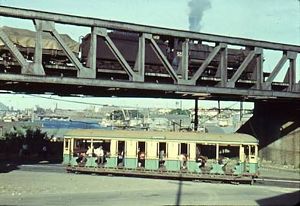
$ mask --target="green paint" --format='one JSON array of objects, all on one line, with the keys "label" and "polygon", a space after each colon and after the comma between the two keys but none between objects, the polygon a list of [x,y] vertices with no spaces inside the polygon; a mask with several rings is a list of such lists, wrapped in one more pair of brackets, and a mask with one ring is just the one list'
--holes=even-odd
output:
[{"label": "green paint", "polygon": [[245,168],[245,164],[246,163],[242,162],[238,164],[237,164],[234,169],[234,173],[232,174],[239,175],[240,175],[244,173]]},{"label": "green paint", "polygon": [[137,168],[137,158],[125,158],[125,168]]},{"label": "green paint", "polygon": [[105,167],[116,167],[117,165],[117,157],[111,157],[106,159],[107,161],[105,165]]},{"label": "green paint", "polygon": [[158,166],[159,162],[158,159],[153,159],[151,160],[150,158],[149,160],[145,160],[145,169],[156,170],[157,170],[159,165]]},{"label": "green paint", "polygon": [[179,171],[180,169],[180,161],[178,160],[166,160],[165,162],[165,166],[167,170],[174,171]]},{"label": "green paint", "polygon": [[71,157],[71,158],[70,162],[71,166],[76,166],[79,164],[75,161],[79,158],[77,157]]},{"label": "green paint", "polygon": [[219,164],[216,163],[212,164],[212,169],[210,171],[211,174],[224,174],[223,167],[225,165],[221,165]]},{"label": "green paint", "polygon": [[88,156],[87,161],[85,165],[87,167],[97,167],[97,163],[95,162],[97,162],[97,158],[95,157],[89,157]]},{"label": "green paint", "polygon": [[249,163],[249,172],[250,174],[254,174],[257,173],[258,169],[258,164],[256,163]]},{"label": "green paint", "polygon": [[69,165],[71,160],[71,156],[68,154],[64,154],[63,157],[63,163],[61,164],[65,165]]},{"label": "green paint", "polygon": [[187,163],[188,171],[198,173],[202,172],[201,171],[199,167],[197,162],[195,161],[188,161]]}]

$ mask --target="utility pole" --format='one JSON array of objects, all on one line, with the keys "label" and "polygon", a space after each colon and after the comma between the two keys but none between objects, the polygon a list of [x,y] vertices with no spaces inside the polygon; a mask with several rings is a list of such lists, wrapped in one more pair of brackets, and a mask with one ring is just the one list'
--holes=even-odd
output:
[{"label": "utility pole", "polygon": [[198,119],[198,98],[196,98],[195,101],[195,110],[194,125],[194,131],[197,131],[198,129],[199,120]]},{"label": "utility pole", "polygon": [[240,121],[242,121],[243,113],[243,101],[241,101],[240,104]]}]

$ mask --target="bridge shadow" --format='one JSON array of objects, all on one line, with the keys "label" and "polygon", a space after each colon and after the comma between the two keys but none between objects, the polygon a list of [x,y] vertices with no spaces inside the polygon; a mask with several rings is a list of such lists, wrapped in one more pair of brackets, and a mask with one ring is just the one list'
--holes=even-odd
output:
[{"label": "bridge shadow", "polygon": [[22,165],[39,165],[48,164],[46,165],[53,164],[61,164],[62,162],[62,161],[61,157],[50,157],[46,159],[43,158],[39,156],[36,156],[38,157],[23,159],[25,158],[14,158],[10,157],[6,158],[0,158],[0,174],[3,173],[7,173],[15,170],[19,170]]},{"label": "bridge shadow", "polygon": [[10,172],[14,170],[18,170],[19,168],[17,164],[11,163],[5,161],[1,161],[0,164],[0,173],[6,173]]},{"label": "bridge shadow", "polygon": [[286,103],[276,104],[271,102],[269,103],[256,102],[254,107],[253,116],[244,124],[239,128],[237,132],[249,134],[255,137],[259,140],[260,148],[266,147],[274,142],[291,134],[297,131],[300,127],[300,106],[296,103]]},{"label": "bridge shadow", "polygon": [[182,193],[182,189],[183,179],[181,173],[179,177],[178,187],[176,195],[176,200],[175,205],[180,205]]},{"label": "bridge shadow", "polygon": [[300,190],[297,191],[292,193],[284,194],[276,196],[275,196],[268,198],[261,199],[256,201],[260,206],[270,206],[268,205],[277,206],[294,206],[299,205],[300,201]]}]

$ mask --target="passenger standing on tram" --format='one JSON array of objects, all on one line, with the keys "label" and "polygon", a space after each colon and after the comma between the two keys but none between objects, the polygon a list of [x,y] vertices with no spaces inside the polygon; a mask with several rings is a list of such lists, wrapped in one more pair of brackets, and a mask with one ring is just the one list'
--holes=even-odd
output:
[{"label": "passenger standing on tram", "polygon": [[100,164],[103,165],[104,161],[104,151],[102,146],[100,146],[99,153],[100,160]]},{"label": "passenger standing on tram", "polygon": [[187,169],[187,164],[186,166],[187,160],[187,155],[185,154],[180,154],[179,157],[180,165],[180,169]]},{"label": "passenger standing on tram", "polygon": [[137,152],[138,160],[138,167],[141,167],[141,157],[140,159],[141,153],[140,148],[138,148],[138,154]]},{"label": "passenger standing on tram", "polygon": [[104,151],[102,146],[98,147],[100,148],[95,149],[95,151],[94,152],[97,158],[97,164],[99,165],[103,165],[104,161]]},{"label": "passenger standing on tram", "polygon": [[94,151],[93,146],[90,147],[89,146],[87,151],[86,154],[88,157],[92,157],[94,152],[93,149]]},{"label": "passenger standing on tram", "polygon": [[144,167],[145,165],[145,152],[140,150],[140,148],[138,148],[138,167]]},{"label": "passenger standing on tram", "polygon": [[164,150],[161,150],[159,153],[159,165],[160,167],[164,167],[165,159],[164,161],[165,154]]},{"label": "passenger standing on tram", "polygon": [[124,166],[124,152],[122,149],[118,154],[118,166]]}]

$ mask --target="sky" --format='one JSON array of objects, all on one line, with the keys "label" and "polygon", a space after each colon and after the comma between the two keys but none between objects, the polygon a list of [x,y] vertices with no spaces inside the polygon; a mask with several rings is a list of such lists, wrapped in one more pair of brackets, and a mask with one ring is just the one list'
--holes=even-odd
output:
[{"label": "sky", "polygon": [[[270,41],[291,44],[300,45],[300,0],[263,0],[193,0],[201,3],[203,9],[199,28],[199,32]],[[1,5],[77,15],[89,17],[155,26],[184,30],[189,30],[189,16],[190,10],[188,0],[88,0],[90,1],[76,0],[0,0]],[[38,104],[43,107],[54,108],[57,103],[59,107],[77,109],[89,107],[91,105],[75,104],[52,100],[20,94],[9,95],[5,94],[0,94],[0,102],[13,107],[21,109],[26,108],[31,108]],[[155,105],[161,107],[177,107],[179,100],[157,99],[138,99],[114,98],[72,98],[52,97],[67,100],[72,100],[114,105],[150,107],[148,105]],[[60,33],[67,33],[75,40],[89,32],[88,28],[58,25],[57,28]],[[5,26],[33,29],[32,22],[25,20],[17,20],[10,18],[0,17],[0,26]],[[264,62],[264,71],[271,71],[275,66],[281,55],[279,52],[267,51],[263,54],[268,57],[272,57],[270,61]],[[217,102],[200,101],[200,106],[206,107],[216,106]],[[194,101],[190,100],[182,100],[183,107],[193,107]],[[230,102],[225,102],[221,104],[227,107],[235,103]],[[283,78],[284,74],[279,74],[278,79]],[[298,70],[297,82],[300,78]],[[300,60],[297,65],[300,69]],[[253,107],[250,103],[248,107]]]}]

